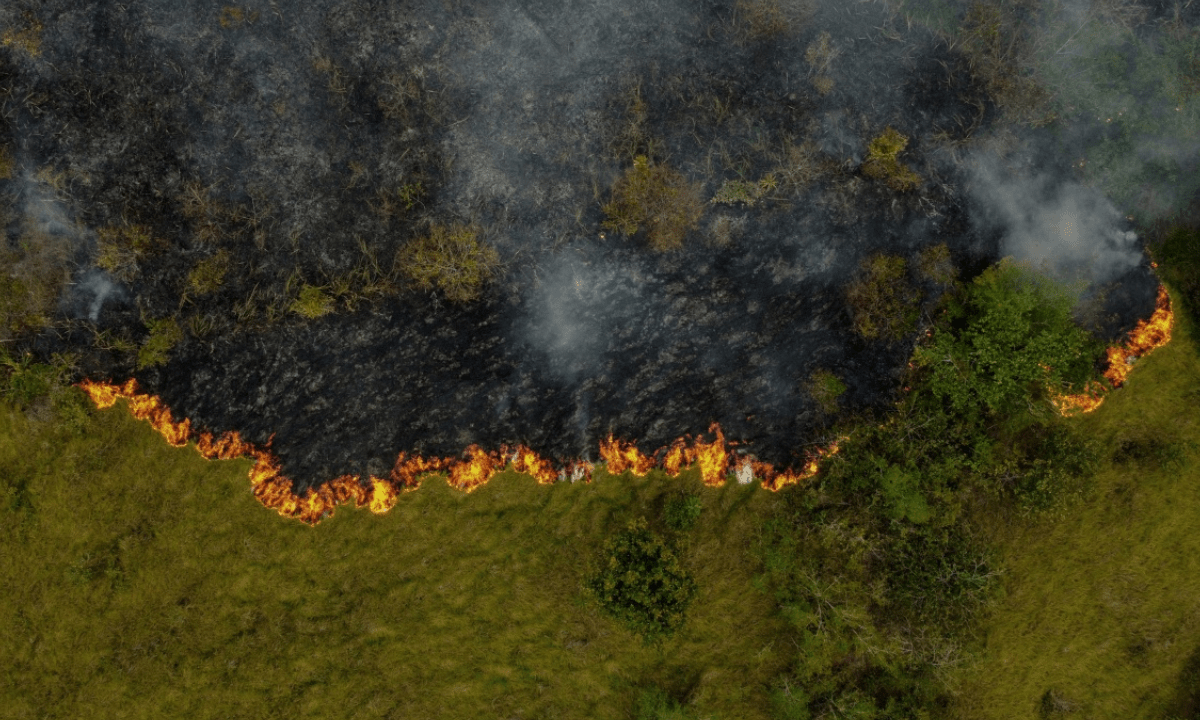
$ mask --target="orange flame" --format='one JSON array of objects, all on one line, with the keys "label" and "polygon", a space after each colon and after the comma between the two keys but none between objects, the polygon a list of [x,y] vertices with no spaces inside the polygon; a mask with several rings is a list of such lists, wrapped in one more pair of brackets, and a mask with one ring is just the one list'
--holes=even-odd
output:
[{"label": "orange flame", "polygon": [[[1164,285],[1159,285],[1156,308],[1150,318],[1140,321],[1130,333],[1124,343],[1107,349],[1108,368],[1103,374],[1113,389],[1122,386],[1137,360],[1169,342],[1174,318],[1169,295]],[[1070,416],[1093,411],[1103,403],[1106,389],[1103,384],[1094,381],[1089,383],[1081,395],[1055,395],[1053,399],[1061,415]]]},{"label": "orange flame", "polygon": [[[396,504],[399,493],[417,489],[422,475],[445,472],[450,486],[467,493],[479,488],[507,466],[532,476],[542,485],[561,481],[590,481],[595,466],[585,461],[571,462],[556,472],[552,463],[524,445],[488,452],[475,445],[468,446],[463,459],[428,458],[401,452],[387,478],[369,477],[366,486],[359,476],[343,475],[297,496],[291,489],[291,480],[282,474],[279,458],[267,447],[263,449],[243,440],[235,430],[218,436],[208,432],[193,433],[189,419],[177,421],[158,397],[138,392],[137,382],[133,378],[120,385],[85,380],[78,384],[100,410],[111,407],[123,398],[136,419],[145,420],[173,446],[182,446],[193,440],[200,456],[213,461],[246,457],[255,461],[249,473],[252,491],[261,504],[284,516],[314,525],[331,514],[337,506],[352,503],[378,514],[386,513]],[[610,438],[600,443],[600,454],[611,475],[629,471],[642,476],[656,467],[655,456],[664,456],[660,467],[673,477],[692,466],[698,466],[703,482],[711,487],[725,482],[733,464],[725,437],[717,423],[709,428],[715,437],[710,443],[696,437],[690,444],[683,438],[649,456],[642,454],[633,443]],[[838,451],[837,442],[811,456],[801,471],[776,472],[772,465],[746,457],[734,469],[739,482],[748,483],[757,478],[771,491],[814,477],[821,459]]]}]

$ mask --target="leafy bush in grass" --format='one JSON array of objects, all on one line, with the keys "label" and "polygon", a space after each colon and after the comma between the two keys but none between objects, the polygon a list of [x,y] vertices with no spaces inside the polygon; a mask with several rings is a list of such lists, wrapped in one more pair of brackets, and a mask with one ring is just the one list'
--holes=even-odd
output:
[{"label": "leafy bush in grass", "polygon": [[675,551],[649,530],[644,520],[636,520],[605,544],[600,569],[586,581],[586,586],[596,597],[607,612],[647,639],[671,635],[683,624],[685,611],[696,594],[696,583],[683,567]]},{"label": "leafy bush in grass", "polygon": [[698,716],[682,705],[660,688],[654,687],[639,691],[635,711],[635,720],[692,720]]},{"label": "leafy bush in grass", "polygon": [[1159,239],[1151,243],[1151,253],[1159,265],[1158,274],[1176,290],[1179,300],[1175,313],[1193,328],[1199,327],[1200,311],[1200,227],[1191,227],[1180,225],[1170,229]]}]

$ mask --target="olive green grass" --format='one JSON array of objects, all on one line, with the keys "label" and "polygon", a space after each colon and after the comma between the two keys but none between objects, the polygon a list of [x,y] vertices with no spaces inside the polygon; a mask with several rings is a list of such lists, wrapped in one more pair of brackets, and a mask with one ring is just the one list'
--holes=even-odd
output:
[{"label": "olive green grass", "polygon": [[[539,486],[529,477],[506,472],[468,496],[432,475],[383,515],[343,506],[315,527],[282,518],[253,499],[247,478],[249,460],[205,461],[190,448],[172,448],[119,405],[88,414],[74,432],[52,417],[36,419],[6,403],[0,411],[0,718],[506,718],[632,718],[644,694],[665,692],[699,718],[767,718],[769,685],[791,658],[778,647],[783,628],[766,594],[752,590],[755,520],[779,499],[756,485],[703,488],[695,469],[680,476],[613,477],[598,469],[593,482]],[[660,525],[663,506],[679,493],[698,493],[705,509],[677,546],[699,589],[677,634],[649,644],[606,615],[582,587],[606,540],[638,516]]]},{"label": "olive green grass", "polygon": [[1074,420],[1086,434],[1102,439],[1110,455],[1097,474],[1091,496],[1064,513],[1027,520],[1000,517],[984,518],[990,539],[1003,559],[1005,596],[982,626],[986,650],[980,664],[962,675],[961,717],[1013,720],[1044,717],[1155,719],[1195,717],[1180,705],[1185,662],[1200,648],[1200,471],[1195,463],[1200,442],[1200,361],[1193,338],[1177,322],[1171,342],[1140,360],[1125,386],[1111,393],[1099,410]]}]

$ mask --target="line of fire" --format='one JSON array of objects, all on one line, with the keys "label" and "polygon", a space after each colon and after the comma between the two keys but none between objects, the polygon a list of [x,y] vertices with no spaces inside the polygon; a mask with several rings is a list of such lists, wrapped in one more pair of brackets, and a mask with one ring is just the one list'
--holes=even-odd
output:
[{"label": "line of fire", "polygon": [[[559,467],[524,445],[488,451],[471,444],[460,458],[428,458],[401,452],[387,478],[369,477],[369,489],[358,476],[343,475],[308,490],[302,498],[293,492],[291,480],[282,474],[280,462],[268,447],[256,447],[232,431],[215,437],[212,433],[194,431],[188,418],[176,421],[168,407],[156,396],[139,392],[135,379],[120,383],[85,380],[79,384],[98,408],[109,408],[122,398],[135,418],[146,421],[173,446],[182,447],[193,441],[198,452],[207,459],[251,458],[254,462],[249,477],[255,497],[266,507],[313,526],[332,513],[338,505],[349,503],[383,514],[393,507],[401,492],[415,490],[425,474],[444,473],[450,486],[468,494],[505,469],[530,475],[542,485],[563,481],[590,481],[594,465],[581,459]],[[732,472],[742,484],[758,479],[764,488],[774,491],[815,477],[822,459],[836,453],[844,437],[811,454],[800,469],[778,470],[768,463],[734,456],[735,442],[727,442],[718,423],[709,429],[716,439],[682,438],[652,454],[643,454],[635,444],[610,436],[600,443],[599,454],[608,472],[615,475],[628,471],[641,477],[658,468],[672,477],[697,465],[705,485],[714,486],[726,482]],[[1107,348],[1106,383],[1095,381],[1080,395],[1054,395],[1053,402],[1063,416],[1072,416],[1093,411],[1103,403],[1106,393],[1123,385],[1137,360],[1170,341],[1173,318],[1169,294],[1160,284],[1154,313],[1129,332],[1125,341]]]}]

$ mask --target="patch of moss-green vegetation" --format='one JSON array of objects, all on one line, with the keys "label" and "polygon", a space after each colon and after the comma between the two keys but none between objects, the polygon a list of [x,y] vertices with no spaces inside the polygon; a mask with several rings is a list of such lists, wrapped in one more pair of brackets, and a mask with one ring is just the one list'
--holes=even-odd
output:
[{"label": "patch of moss-green vegetation", "polygon": [[322,317],[334,311],[334,301],[322,287],[305,284],[301,288],[296,299],[291,303],[290,308],[292,312],[310,320]]},{"label": "patch of moss-green vegetation", "polygon": [[1065,515],[1015,519],[1004,515],[979,520],[1007,576],[1005,597],[982,624],[989,650],[975,666],[963,670],[962,714],[971,718],[1053,717],[1195,718],[1199,637],[1195,619],[1200,616],[1200,590],[1193,560],[1200,552],[1200,514],[1193,499],[1197,482],[1196,449],[1200,444],[1194,403],[1200,384],[1200,364],[1192,331],[1177,325],[1170,343],[1142,359],[1124,387],[1110,394],[1099,410],[1070,421],[1076,432],[1099,439],[1106,450],[1087,500]]},{"label": "patch of moss-green vegetation", "polygon": [[818,369],[811,374],[806,389],[817,405],[825,414],[833,414],[837,412],[839,399],[845,392],[847,388],[840,378],[831,371],[823,369]]},{"label": "patch of moss-green vegetation", "polygon": [[862,166],[863,173],[869,177],[882,181],[890,188],[897,191],[905,191],[917,188],[921,180],[917,174],[899,161],[898,156],[908,145],[908,138],[889,126],[882,134],[871,141],[868,146],[868,155]]},{"label": "patch of moss-green vegetation", "polygon": [[166,364],[169,359],[170,353],[183,337],[182,330],[175,318],[164,318],[155,320],[147,320],[146,325],[148,334],[142,343],[137,356],[137,366],[139,370]]}]

